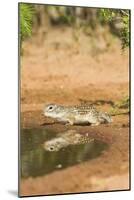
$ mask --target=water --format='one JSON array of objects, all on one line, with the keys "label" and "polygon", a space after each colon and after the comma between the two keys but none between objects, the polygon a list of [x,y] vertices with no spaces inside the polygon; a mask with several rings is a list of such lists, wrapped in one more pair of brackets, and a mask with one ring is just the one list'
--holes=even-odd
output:
[{"label": "water", "polygon": [[46,151],[43,147],[43,143],[46,141],[56,137],[57,133],[55,131],[48,129],[37,129],[33,128],[35,129],[22,129],[21,132],[21,136],[20,140],[21,144],[20,158],[21,176],[22,178],[41,176],[50,173],[57,170],[61,170],[70,166],[80,163],[84,162],[84,161],[93,159],[101,155],[102,151],[103,151],[108,148],[108,144],[105,143],[101,141],[94,140],[94,142],[76,145],[71,145],[61,149],[59,151],[55,152]]}]

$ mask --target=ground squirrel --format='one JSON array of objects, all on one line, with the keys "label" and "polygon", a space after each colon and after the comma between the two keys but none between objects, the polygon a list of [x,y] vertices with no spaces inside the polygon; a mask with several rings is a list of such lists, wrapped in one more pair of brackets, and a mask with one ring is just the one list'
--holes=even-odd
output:
[{"label": "ground squirrel", "polygon": [[78,124],[87,124],[87,123],[92,125],[92,126],[101,124],[102,123],[108,123],[112,122],[111,116],[107,113],[105,112],[101,112],[99,111],[94,107],[90,105],[86,105],[70,106],[66,106],[54,104],[49,104],[47,105],[46,105],[43,112],[45,116],[50,117],[57,120],[61,122],[64,122],[71,125]]}]

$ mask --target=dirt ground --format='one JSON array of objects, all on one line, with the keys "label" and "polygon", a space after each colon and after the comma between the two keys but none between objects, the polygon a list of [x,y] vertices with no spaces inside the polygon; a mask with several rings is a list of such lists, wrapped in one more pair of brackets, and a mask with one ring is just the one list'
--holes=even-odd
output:
[{"label": "dirt ground", "polygon": [[[122,52],[119,40],[110,36],[99,38],[97,44],[91,44],[86,35],[80,33],[78,42],[73,39],[72,29],[62,29],[49,30],[49,33],[42,36],[33,36],[31,40],[25,41],[23,48],[24,48],[23,56],[21,59],[21,68],[20,72],[21,76],[21,127],[50,127],[59,130],[64,130],[64,125],[53,123],[53,120],[41,116],[44,104],[53,103],[68,105],[72,105],[80,103],[82,101],[93,101],[100,100],[116,102],[125,96],[129,94],[129,55],[128,50]],[[40,177],[35,178],[21,179],[20,184],[20,194],[23,196],[42,194],[51,194],[83,192],[89,192],[109,190],[118,190],[129,189],[129,115],[121,115],[113,117],[113,123],[109,125],[101,125],[97,127],[83,126],[73,126],[73,128],[80,130],[78,131],[88,132],[96,137],[108,142],[111,147],[98,158],[91,160],[75,166],[70,167],[60,171],[56,171],[50,174]],[[106,104],[99,106],[102,111],[107,111],[111,108],[109,104]]]}]

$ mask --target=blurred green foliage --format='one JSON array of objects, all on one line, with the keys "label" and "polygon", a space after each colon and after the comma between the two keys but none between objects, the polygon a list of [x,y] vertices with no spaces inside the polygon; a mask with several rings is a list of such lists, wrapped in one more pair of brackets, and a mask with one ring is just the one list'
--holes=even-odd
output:
[{"label": "blurred green foliage", "polygon": [[114,116],[115,115],[128,114],[129,112],[130,102],[130,98],[127,96],[123,97],[120,101],[116,102],[115,102],[110,111],[110,114]]},{"label": "blurred green foliage", "polygon": [[53,25],[68,25],[74,27],[78,27],[76,28],[83,26],[88,27],[92,30],[98,29],[98,25],[105,26],[103,25],[108,25],[113,33],[115,33],[121,39],[122,43],[122,48],[129,47],[130,42],[129,39],[129,20],[130,12],[129,10],[119,9],[109,9],[107,8],[103,9],[80,7],[58,6],[52,6],[44,5],[32,4],[20,3],[19,11],[20,13],[20,33],[21,41],[23,41],[26,37],[31,35],[32,29],[36,23],[36,29],[38,29],[40,25],[46,28],[48,24]]},{"label": "blurred green foliage", "polygon": [[129,98],[130,97],[126,96],[125,97],[115,104],[114,107],[116,107],[122,109],[129,109],[129,105],[130,101],[129,103]]},{"label": "blurred green foliage", "polygon": [[101,16],[105,19],[103,20],[111,21],[117,14],[118,13],[117,10],[109,9],[101,9],[100,12]]},{"label": "blurred green foliage", "polygon": [[122,43],[122,48],[125,49],[123,48],[128,47],[130,46],[129,33],[130,33],[129,26],[130,26],[129,21],[130,21],[129,18],[129,14],[130,16],[129,10],[115,9],[102,9],[101,8],[100,13],[102,17],[105,21],[109,21],[110,23],[113,22],[116,24],[116,22],[119,22],[121,26],[120,30],[120,34],[119,35],[121,39]]},{"label": "blurred green foliage", "polygon": [[124,26],[122,32],[122,36],[121,34],[123,48],[129,46],[130,46],[130,42],[129,37],[130,33],[129,35],[129,16],[124,16],[123,18],[123,22]]},{"label": "blurred green foliage", "polygon": [[21,43],[23,39],[24,41],[24,38],[31,35],[32,31],[32,19],[34,12],[34,7],[30,4],[20,3],[19,6],[20,22],[20,35]]}]

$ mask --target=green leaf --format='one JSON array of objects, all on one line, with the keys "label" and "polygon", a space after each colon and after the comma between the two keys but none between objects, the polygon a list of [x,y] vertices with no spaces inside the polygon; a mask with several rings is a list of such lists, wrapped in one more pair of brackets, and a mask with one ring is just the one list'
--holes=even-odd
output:
[{"label": "green leaf", "polygon": [[20,24],[20,33],[21,43],[22,41],[25,37],[26,37],[31,35],[32,31],[32,19],[34,11],[32,5],[23,3],[20,3],[19,9],[19,13],[20,19],[19,18]]}]

